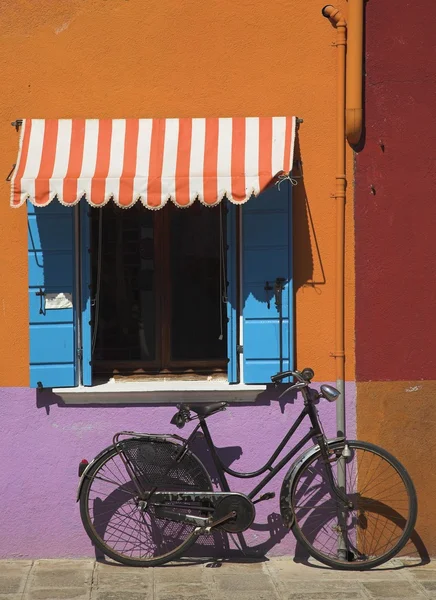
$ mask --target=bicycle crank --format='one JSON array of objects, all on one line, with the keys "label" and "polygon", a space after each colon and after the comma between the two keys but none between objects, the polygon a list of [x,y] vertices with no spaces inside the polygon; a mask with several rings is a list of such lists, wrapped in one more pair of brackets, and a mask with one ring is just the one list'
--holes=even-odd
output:
[{"label": "bicycle crank", "polygon": [[230,520],[235,518],[238,514],[234,511],[231,511],[230,513],[213,522],[206,528],[205,533],[209,533],[212,528],[216,528],[217,526]]},{"label": "bicycle crank", "polygon": [[[253,502],[247,497],[241,494],[230,494],[222,498],[215,510],[214,517],[218,520],[211,525],[216,527],[219,523],[222,529],[231,533],[235,533],[244,531],[250,527],[254,520],[255,516],[255,508]],[[228,516],[233,513],[234,517],[229,519]]]}]

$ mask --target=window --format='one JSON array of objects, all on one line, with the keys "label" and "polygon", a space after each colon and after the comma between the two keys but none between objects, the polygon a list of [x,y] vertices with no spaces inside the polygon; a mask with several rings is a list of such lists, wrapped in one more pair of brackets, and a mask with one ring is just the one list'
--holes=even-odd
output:
[{"label": "window", "polygon": [[225,235],[226,209],[222,204],[212,209],[197,203],[187,210],[176,208],[171,202],[161,211],[149,211],[139,204],[128,210],[120,209],[113,202],[98,210],[90,210],[92,225],[91,243],[93,310],[93,371],[95,375],[119,373],[227,373],[227,309],[224,302],[226,294],[224,279],[226,271]]},{"label": "window", "polygon": [[229,383],[268,383],[273,372],[293,367],[292,215],[291,188],[285,181],[280,187],[273,186],[238,208],[226,202],[215,208],[205,208],[198,202],[184,211],[169,204],[159,211],[149,211],[140,204],[123,211],[110,202],[102,209],[90,208],[83,199],[74,209],[53,202],[43,209],[28,205],[29,241],[30,372],[32,387],[64,387],[93,384],[97,376],[117,373],[151,377],[169,373],[177,377],[195,377],[207,373],[220,373],[227,376]]}]

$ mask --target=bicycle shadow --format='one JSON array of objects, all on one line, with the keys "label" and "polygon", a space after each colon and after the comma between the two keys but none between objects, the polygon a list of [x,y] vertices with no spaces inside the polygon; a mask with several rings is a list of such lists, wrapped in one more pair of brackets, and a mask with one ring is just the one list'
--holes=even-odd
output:
[{"label": "bicycle shadow", "polygon": [[[262,558],[289,534],[289,530],[284,524],[280,514],[273,512],[267,516],[266,523],[254,523],[250,526],[250,530],[259,534],[268,535],[267,539],[256,545],[249,545],[243,533],[235,534],[230,534],[222,530],[216,531],[207,539],[200,540],[187,554],[190,558],[203,556],[206,547],[210,558],[229,558],[233,559],[250,558]],[[202,434],[198,434],[196,438],[191,445],[192,450],[195,454],[200,455],[215,487],[221,483],[209,448],[205,444]],[[242,456],[244,450],[239,446],[230,446],[226,447],[216,447],[216,451],[222,463],[228,467]]]},{"label": "bicycle shadow", "polygon": [[[303,502],[303,507],[296,511],[295,518],[299,524],[302,535],[312,545],[322,551],[326,550],[329,537],[329,525],[336,513],[336,508],[332,508],[332,502],[330,498],[322,503],[323,499],[329,496],[329,489],[324,483],[316,485],[318,473],[314,470],[304,483],[296,495],[296,502]],[[357,523],[351,519],[348,525],[344,524],[344,528],[347,532],[347,540],[351,540],[350,547],[355,551],[359,545],[365,553],[367,549],[367,541],[363,539],[368,531],[372,532],[373,539],[377,541],[377,546],[372,548],[373,552],[386,551],[390,541],[386,542],[386,532],[393,534],[397,528],[399,536],[406,526],[407,522],[406,518],[391,506],[383,502],[361,496],[359,500],[360,513],[356,518],[358,522],[358,534],[351,530]],[[395,565],[389,564],[381,566],[386,569],[395,570],[429,564],[430,557],[423,541],[415,528],[411,534],[409,540],[401,551],[395,555],[396,560],[402,557],[412,558],[416,557],[420,559],[419,563]],[[306,548],[298,539],[293,562],[301,563],[312,568],[325,569],[331,568],[314,562]],[[337,542],[337,534],[330,534],[335,549]],[[304,497],[305,493],[310,497],[310,507]]]},{"label": "bicycle shadow", "polygon": [[[426,547],[419,533],[414,529],[409,540],[405,546],[395,557],[395,559],[405,558],[411,564],[397,564],[393,566],[392,564],[383,565],[377,569],[399,570],[405,568],[412,568],[425,565],[430,563],[430,557]],[[312,568],[321,569],[331,569],[319,563],[314,563],[305,547],[297,540],[294,562],[303,564]],[[307,524],[302,530],[308,541],[313,543],[315,537],[313,529],[313,523]],[[391,516],[393,520],[397,519],[397,524],[401,523],[405,524],[405,521],[398,513],[392,512]],[[320,531],[322,527],[320,519],[316,526],[316,531]],[[391,510],[388,506],[387,509]]]},{"label": "bicycle shadow", "polygon": [[[208,549],[213,559],[258,559],[263,557],[291,531],[285,526],[281,515],[274,512],[268,515],[266,524],[254,523],[249,529],[258,532],[268,532],[268,539],[254,546],[250,546],[246,541],[243,533],[237,534],[239,549],[233,535],[219,530],[213,536],[213,547],[210,539]],[[371,498],[360,497],[359,505],[362,509],[358,517],[358,534],[354,533],[356,522],[352,520],[348,524],[349,538],[355,550],[362,541],[356,537],[364,535],[369,531],[382,547],[373,549],[375,553],[383,551],[386,545],[385,530],[393,531],[397,528],[398,536],[406,526],[406,518],[391,506]],[[315,469],[306,479],[298,494],[309,494],[311,503],[317,508],[302,508],[297,511],[295,517],[301,525],[301,532],[308,542],[316,547],[318,542],[322,547],[326,544],[326,528],[332,518],[331,503],[331,499],[323,503],[323,499],[330,496],[330,488],[323,482],[319,485],[319,473]],[[430,557],[423,541],[416,529],[414,529],[406,545],[394,558],[398,559],[403,557],[420,559],[417,563],[396,565],[389,564],[385,567],[394,570],[428,564]],[[297,538],[294,562],[302,563],[313,568],[331,568],[314,562],[307,550]],[[236,447],[217,448],[218,456],[227,467],[242,455],[242,448]],[[219,483],[219,478],[212,458],[208,451],[205,464],[210,474],[213,474],[213,483]],[[189,554],[191,558],[204,556],[204,547],[194,546]],[[336,535],[332,543],[336,544]],[[232,548],[230,539],[234,542]]]}]

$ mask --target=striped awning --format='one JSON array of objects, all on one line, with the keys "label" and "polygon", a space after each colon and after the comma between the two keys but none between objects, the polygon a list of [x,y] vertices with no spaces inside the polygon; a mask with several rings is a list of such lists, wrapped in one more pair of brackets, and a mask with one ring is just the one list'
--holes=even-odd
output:
[{"label": "striped awning", "polygon": [[242,203],[263,190],[281,174],[288,174],[292,169],[296,119],[292,117],[250,118],[115,119],[61,119],[57,120],[27,119],[22,122],[18,160],[12,180],[11,205],[16,208],[28,200],[38,207],[46,206],[56,198],[64,205],[71,206],[84,199],[92,206],[99,207],[112,200],[121,207],[128,208],[138,201],[149,209],[161,209],[170,198],[178,207],[187,207],[197,199],[208,206],[217,205],[225,195],[232,203]]}]

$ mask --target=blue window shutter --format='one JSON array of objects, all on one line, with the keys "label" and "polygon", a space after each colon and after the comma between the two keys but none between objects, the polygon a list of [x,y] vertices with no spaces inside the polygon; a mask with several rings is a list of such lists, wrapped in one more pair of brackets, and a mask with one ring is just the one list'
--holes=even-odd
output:
[{"label": "blue window shutter", "polygon": [[[47,207],[37,208],[28,202],[28,251],[29,295],[30,345],[30,387],[70,387],[76,385],[76,363],[74,281],[74,209],[65,207],[53,200]],[[73,304],[65,308],[54,308],[52,299],[58,294],[63,294]]]},{"label": "blue window shutter", "polygon": [[84,386],[92,386],[92,365],[91,367],[92,354],[91,306],[91,226],[90,207],[83,199],[80,203],[80,213],[81,251],[81,324],[82,340],[82,382]]},{"label": "blue window shutter", "polygon": [[282,295],[282,370],[293,369],[293,295],[292,272],[292,216],[291,187],[288,182],[283,182],[280,187],[272,186],[257,197],[253,198],[242,207],[242,280],[243,304],[242,308],[243,324],[243,383],[270,383],[270,377],[280,370],[280,335],[279,312],[275,304],[274,289],[266,290],[267,284],[273,289],[277,278],[284,278],[284,289]]},{"label": "blue window shutter", "polygon": [[237,333],[238,323],[237,300],[238,293],[237,276],[237,261],[236,206],[227,201],[226,203],[228,209],[227,216],[227,226],[226,230],[227,248],[227,279],[228,283],[227,292],[227,335],[228,357],[228,379],[229,383],[239,383],[237,343]]}]

